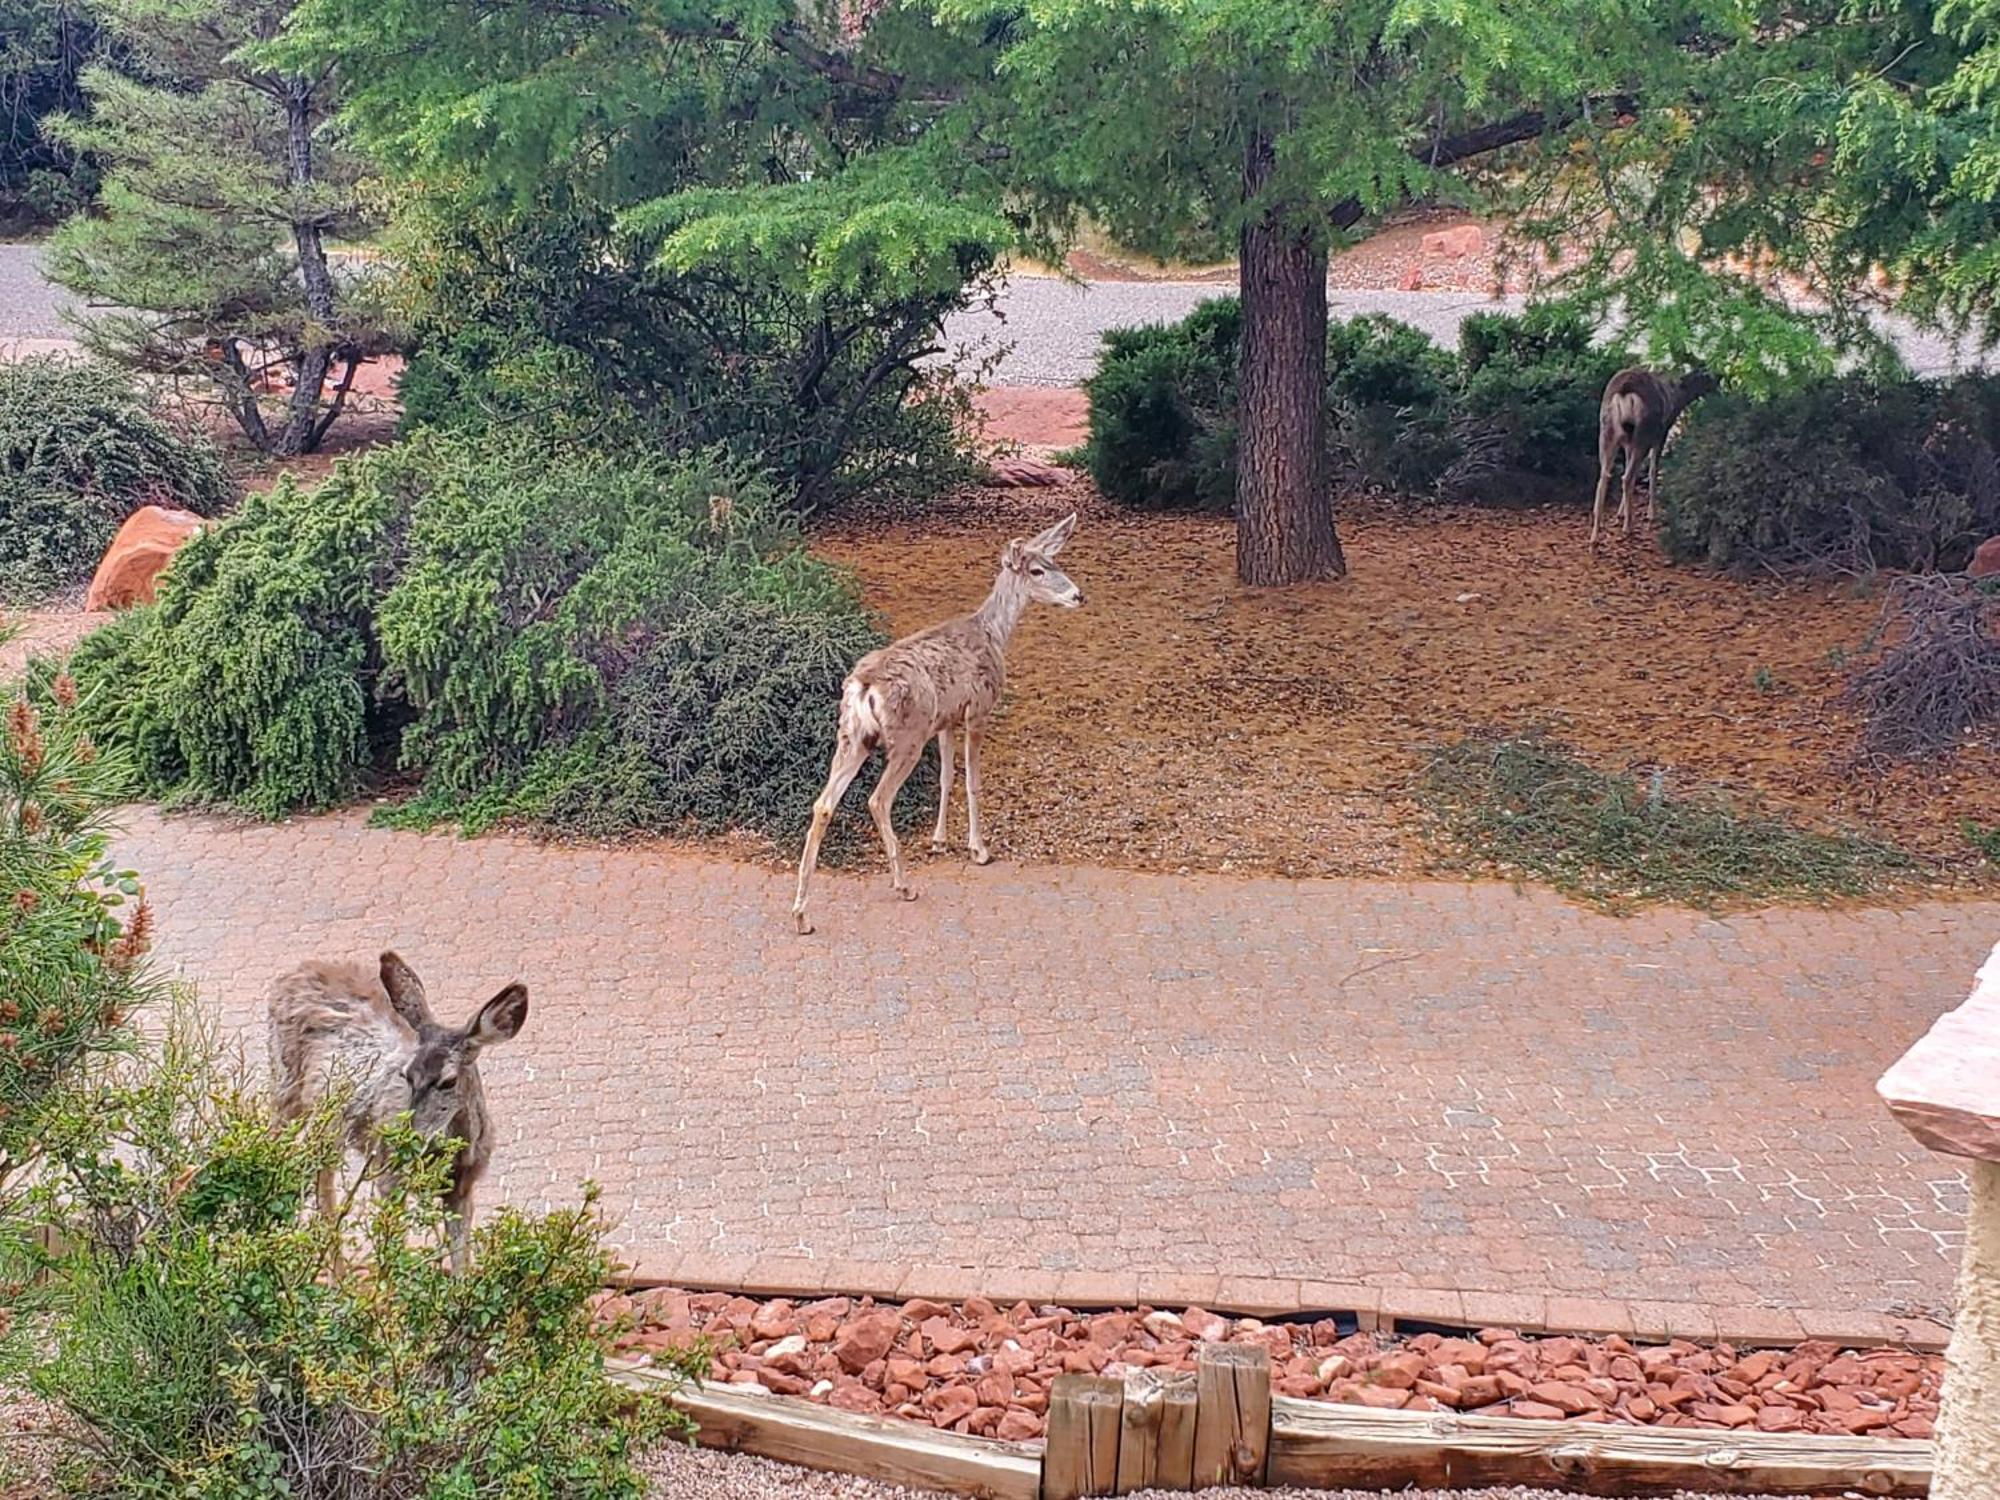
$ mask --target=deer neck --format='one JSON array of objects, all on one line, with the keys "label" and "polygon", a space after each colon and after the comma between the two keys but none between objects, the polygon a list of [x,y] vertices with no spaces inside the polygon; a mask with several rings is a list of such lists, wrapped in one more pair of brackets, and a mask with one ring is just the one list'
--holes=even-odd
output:
[{"label": "deer neck", "polygon": [[1028,597],[1016,574],[1003,567],[986,599],[974,613],[973,619],[999,648],[1005,649],[1029,602]]}]

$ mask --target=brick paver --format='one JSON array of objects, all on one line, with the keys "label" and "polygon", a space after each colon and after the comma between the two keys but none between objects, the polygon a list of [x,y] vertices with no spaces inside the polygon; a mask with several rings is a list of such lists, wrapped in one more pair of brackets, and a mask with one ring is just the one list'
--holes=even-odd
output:
[{"label": "brick paver", "polygon": [[629,1254],[659,1274],[788,1285],[898,1278],[909,1292],[975,1282],[1084,1301],[1157,1293],[1278,1304],[1380,1294],[1480,1320],[1526,1304],[1601,1323],[1620,1307],[1649,1328],[1699,1328],[1720,1308],[1791,1308],[1821,1328],[1945,1300],[1964,1204],[1962,1179],[1909,1138],[1872,1096],[1873,1079],[1965,986],[2000,928],[2000,906],[1962,903],[1852,912],[1785,911],[1718,920],[1671,909],[1620,921],[1496,884],[1321,882],[1156,877],[1109,870],[920,864],[918,903],[893,903],[882,880],[829,874],[817,895],[818,936],[792,935],[784,873],[669,850],[582,850],[371,830],[358,815],[264,826],[132,812],[121,844],[157,903],[163,961],[198,984],[231,1026],[252,1026],[265,982],[297,959],[400,948],[454,1013],[518,976],[530,984],[534,1011],[520,1041],[489,1054],[488,1085],[502,1132],[491,1189],[522,1205],[563,1201],[594,1177]]}]

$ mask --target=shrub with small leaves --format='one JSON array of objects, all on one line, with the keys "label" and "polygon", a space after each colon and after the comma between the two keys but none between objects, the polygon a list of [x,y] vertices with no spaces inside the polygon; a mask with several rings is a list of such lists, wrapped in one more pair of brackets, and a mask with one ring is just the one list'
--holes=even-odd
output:
[{"label": "shrub with small leaves", "polygon": [[[91,1493],[145,1500],[472,1500],[639,1500],[645,1487],[632,1462],[643,1444],[688,1428],[662,1401],[629,1399],[606,1379],[604,1333],[592,1327],[592,1301],[612,1271],[592,1190],[578,1207],[535,1216],[499,1209],[475,1227],[471,1270],[453,1275],[441,1196],[449,1159],[408,1130],[390,1129],[369,1183],[330,1220],[307,1210],[314,1177],[343,1154],[339,1100],[294,1126],[278,1129],[190,1001],[175,1011],[161,1038],[55,1121],[39,1181],[10,1212],[8,1227],[50,1225],[56,1249],[40,1252],[18,1231],[0,1238],[7,1278],[21,1287],[11,1336],[0,1344],[0,1378],[22,1383],[66,1416]],[[343,1239],[365,1246],[360,1268],[337,1261]],[[667,1373],[693,1374],[691,1363],[667,1353],[655,1359]]]},{"label": "shrub with small leaves", "polygon": [[846,577],[806,554],[795,520],[769,482],[725,457],[579,453],[532,435],[429,433],[341,465],[315,492],[282,485],[182,550],[153,609],[134,613],[86,641],[71,660],[80,680],[103,687],[93,719],[101,736],[130,750],[148,787],[169,800],[233,804],[264,817],[338,804],[369,783],[403,774],[419,794],[387,816],[405,822],[457,821],[470,832],[507,818],[596,833],[735,827],[788,837],[804,825],[829,750],[840,681],[855,659],[881,642]]},{"label": "shrub with small leaves", "polygon": [[1735,570],[1865,573],[1883,568],[1949,570],[1962,566],[1979,541],[2000,531],[2000,377],[1966,377],[1952,381],[1834,379],[1765,401],[1718,394],[1699,403],[1661,465],[1662,543],[1674,558]]},{"label": "shrub with small leaves", "polygon": [[86,581],[119,526],[134,509],[147,503],[212,515],[226,502],[230,490],[216,449],[204,439],[174,430],[150,410],[127,376],[104,366],[50,356],[0,364],[0,600],[36,600]]},{"label": "shrub with small leaves", "polygon": [[126,1040],[128,1017],[151,991],[142,960],[150,941],[152,917],[133,874],[112,861],[105,815],[129,790],[130,778],[118,757],[102,753],[83,728],[74,679],[44,672],[32,693],[24,690],[7,704],[0,732],[0,981],[0,1187],[41,1152],[50,1110],[95,1058],[120,1050]]}]

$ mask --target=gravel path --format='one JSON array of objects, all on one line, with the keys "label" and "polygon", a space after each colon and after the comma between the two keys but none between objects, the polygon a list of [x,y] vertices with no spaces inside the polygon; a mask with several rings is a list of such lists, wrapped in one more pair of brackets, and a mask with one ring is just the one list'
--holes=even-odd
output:
[{"label": "gravel path", "polygon": [[[805,1500],[921,1500],[930,1493],[844,1475],[821,1473],[740,1455],[675,1447],[659,1450],[645,1462],[651,1500]],[[1511,1487],[1473,1491],[1428,1489],[1395,1491],[1400,1500],[1575,1500],[1546,1490]],[[1263,1500],[1380,1500],[1381,1491],[1308,1491],[1278,1488],[1253,1492]],[[1185,1492],[1140,1491],[1133,1500],[1186,1500]],[[1243,1490],[1198,1491],[1219,1500],[1240,1500]],[[1684,1494],[1675,1500],[1699,1500],[1694,1494]]]},{"label": "gravel path", "polygon": [[[1020,277],[1008,286],[996,310],[974,309],[947,320],[946,343],[952,357],[997,385],[1074,386],[1093,370],[1102,332],[1117,327],[1178,320],[1198,303],[1229,291],[1217,284],[1104,282],[1080,285],[1045,277]],[[70,331],[61,314],[74,300],[42,280],[39,248],[28,244],[0,244],[0,340],[61,337]],[[1383,313],[1419,327],[1442,343],[1452,343],[1461,320],[1470,312],[1497,306],[1516,311],[1524,300],[1517,295],[1498,299],[1463,291],[1395,291],[1333,290],[1329,298],[1335,316]],[[1947,340],[1905,329],[1898,340],[1916,369],[1927,374],[1954,368],[1954,355]]]}]

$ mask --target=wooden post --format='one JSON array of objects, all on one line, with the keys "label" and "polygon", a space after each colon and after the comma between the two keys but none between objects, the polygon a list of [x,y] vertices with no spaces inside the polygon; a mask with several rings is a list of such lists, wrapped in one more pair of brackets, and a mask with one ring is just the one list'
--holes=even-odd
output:
[{"label": "wooden post", "polygon": [[1121,1382],[1112,1377],[1062,1374],[1053,1381],[1050,1393],[1041,1500],[1078,1500],[1082,1497],[1110,1496],[1116,1489],[1124,1392]]},{"label": "wooden post", "polygon": [[1194,1375],[1140,1369],[1126,1377],[1121,1419],[1116,1491],[1120,1496],[1144,1489],[1185,1490],[1192,1487],[1196,1392]]},{"label": "wooden post", "polygon": [[1197,1410],[1195,1423],[1192,1484],[1197,1489],[1226,1485],[1261,1485],[1264,1481],[1271,1427],[1270,1359],[1268,1350],[1258,1345],[1202,1344],[1197,1359]]}]

